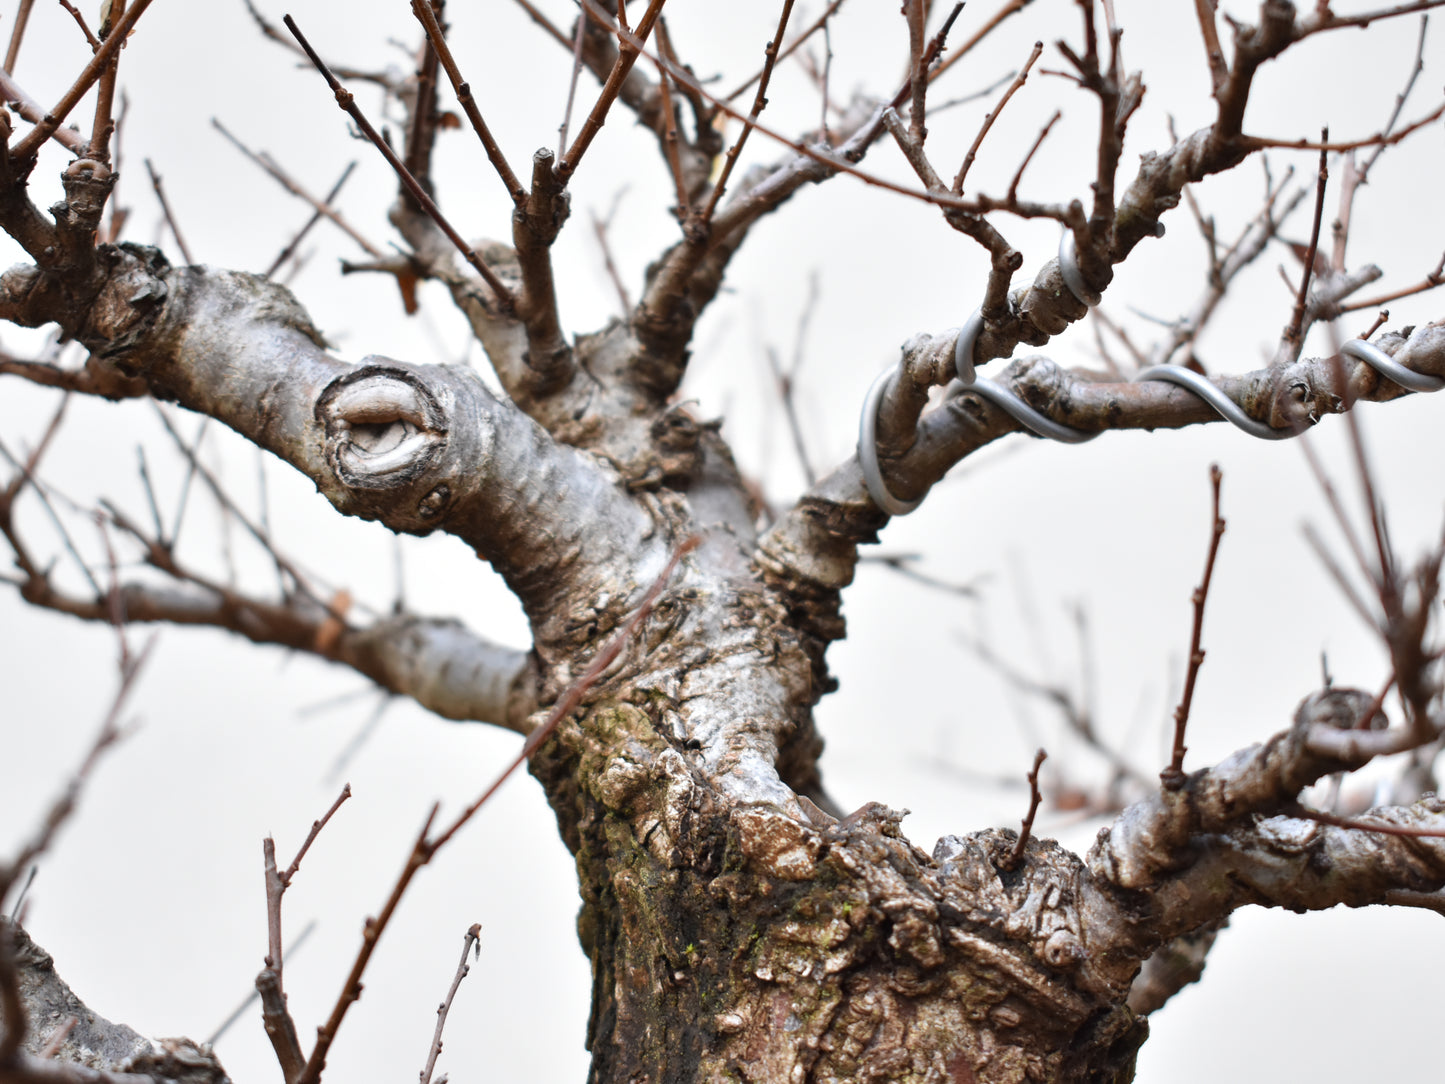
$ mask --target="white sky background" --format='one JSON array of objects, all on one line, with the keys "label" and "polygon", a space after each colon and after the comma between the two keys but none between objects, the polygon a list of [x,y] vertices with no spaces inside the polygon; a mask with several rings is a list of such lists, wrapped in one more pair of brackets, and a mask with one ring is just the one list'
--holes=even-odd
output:
[{"label": "white sky background", "polygon": [[[1214,426],[1176,433],[1110,435],[1081,448],[1010,437],[955,471],[918,512],[886,529],[883,550],[921,553],[927,572],[981,585],[982,603],[958,599],[865,565],[845,602],[851,635],[829,654],[843,687],[820,707],[826,782],[844,807],[875,800],[914,811],[904,827],[926,849],[938,835],[1018,822],[1023,792],[974,784],[963,772],[1022,776],[1039,741],[1082,782],[1100,766],[960,646],[960,632],[985,633],[994,649],[1031,673],[1073,681],[1078,665],[1069,607],[1089,613],[1099,725],[1151,773],[1161,764],[1208,533],[1207,464],[1221,463],[1228,525],[1209,609],[1187,766],[1200,766],[1286,726],[1298,699],[1318,685],[1322,649],[1339,683],[1376,687],[1385,661],[1300,538],[1306,519],[1337,538],[1299,449]],[[105,760],[31,891],[30,929],[90,1006],[150,1034],[208,1035],[248,991],[266,949],[259,840],[272,831],[284,862],[346,778],[356,792],[312,850],[285,902],[287,931],[320,926],[286,971],[290,1003],[306,1042],[333,1002],[367,916],[379,907],[432,800],[456,811],[516,752],[515,735],[440,721],[397,702],[338,778],[332,766],[378,705],[355,674],[204,630],[165,629],[133,702],[137,731]],[[987,258],[928,207],[838,177],[758,225],[699,331],[685,392],[703,417],[723,416],[740,463],[782,504],[802,485],[763,353],[769,343],[789,359],[812,274],[822,295],[806,341],[797,399],[813,460],[825,469],[851,453],[864,390],[909,334],[957,326],[980,301]],[[582,1080],[589,976],[575,937],[575,878],[538,787],[521,776],[420,876],[383,941],[330,1059],[332,1079],[405,1079],[419,1068],[467,926],[482,922],[482,952],[453,1009],[441,1066],[459,1080]],[[260,271],[308,214],[210,129],[212,115],[321,193],[352,157],[362,163],[340,203],[351,222],[382,246],[395,185],[373,149],[353,140],[320,77],[259,37],[240,3],[157,1],[124,54],[121,79],[129,94],[119,199],[133,210],[129,238],[177,249],[161,229],[142,159],[152,158],[197,261]],[[1441,1064],[1430,1008],[1445,960],[1437,915],[1376,911],[1299,916],[1248,909],[1217,944],[1205,979],[1154,1017],[1139,1076],[1152,1081],[1427,1079]],[[31,610],[9,592],[0,595],[0,848],[13,848],[81,755],[113,691],[111,633]],[[617,310],[587,218],[620,200],[611,240],[634,300],[646,262],[674,237],[668,178],[653,143],[619,108],[583,162],[556,257],[564,326],[589,332]],[[1408,72],[1418,23],[1400,20],[1307,43],[1260,74],[1246,130],[1287,138],[1365,135],[1381,126]],[[536,146],[555,144],[571,58],[508,3],[451,4],[453,49],[518,173]],[[407,320],[388,281],[336,274],[337,259],[362,256],[337,230],[317,228],[312,259],[292,286],[341,353],[484,364],[440,290],[424,289],[425,317]],[[103,495],[145,520],[135,448],[143,445],[168,517],[183,473],[148,405],[75,400],[42,476],[84,505]],[[1383,157],[1356,204],[1351,263],[1377,262],[1387,274],[1370,295],[1419,280],[1441,256],[1439,125]],[[1131,178],[1138,153],[1167,146],[1166,114],[1185,132],[1209,121],[1208,77],[1190,3],[1118,3],[1127,60],[1150,88],[1131,128],[1120,180]],[[1031,199],[1087,198],[1097,108],[1069,83],[1036,71],[985,143],[971,183],[1000,194],[1048,114],[1065,111],[1022,185]],[[391,536],[375,525],[342,521],[299,475],[268,461],[269,518],[284,553],[379,610],[390,606],[396,586]],[[1410,558],[1437,537],[1445,495],[1440,398],[1361,408],[1398,549]],[[527,643],[520,612],[496,579],[452,538],[403,542],[407,604],[420,613],[457,616],[504,643]],[[1152,327],[1130,309],[1169,319],[1190,310],[1202,285],[1203,245],[1183,207],[1119,269],[1104,308],[1146,343]],[[280,0],[326,57],[361,68],[412,63],[391,41],[419,40],[406,0]],[[679,53],[726,89],[754,70],[777,17],[773,3],[693,4],[668,9]],[[1292,302],[1275,269],[1299,266],[1277,247],[1219,314],[1199,353],[1212,370],[1253,370],[1272,349]],[[908,37],[896,4],[853,0],[835,25],[832,94],[891,93],[902,73]],[[469,131],[443,134],[437,168],[441,204],[466,236],[507,237],[509,202]],[[932,91],[936,103],[984,87],[1019,65],[1034,40],[1082,39],[1074,4],[1041,0]],[[40,101],[55,101],[88,54],[68,14],[39,3],[15,76]],[[1254,161],[1196,192],[1229,238],[1257,211],[1263,172]],[[56,399],[9,378],[0,382],[0,434],[12,450],[34,442]],[[237,1081],[275,1079],[275,1063],[254,1011],[223,1038],[219,1053]],[[994,96],[932,117],[929,147],[942,172],[954,170]],[[791,63],[779,70],[767,118],[788,133],[816,123],[818,93]],[[179,555],[224,576],[215,503],[195,490]],[[256,453],[213,427],[206,446],[244,508],[257,509]],[[1000,220],[1026,258],[1020,284],[1055,253],[1057,227]],[[1343,420],[1330,418],[1312,438],[1354,500]],[[1409,118],[1438,101],[1445,47],[1435,34]],[[1081,324],[1047,348],[1066,364],[1096,364],[1092,330]],[[231,531],[241,582],[268,590],[265,557]],[[1390,328],[1439,317],[1445,295],[1393,303]],[[54,148],[34,176],[37,202],[53,202],[63,156]],[[1041,826],[1082,849],[1098,828],[1053,817]],[[909,180],[896,149],[879,144],[866,168]],[[1311,177],[1315,155],[1277,153],[1271,166]],[[22,507],[37,547],[53,539],[34,500]],[[993,9],[979,2],[958,21],[959,42]],[[747,159],[770,162],[782,152],[755,135]],[[100,553],[93,526],[76,521],[80,547]],[[380,120],[378,96],[355,85],[367,113]],[[18,352],[34,342],[7,329],[2,343]],[[1308,203],[1286,234],[1308,236]],[[584,75],[577,122],[597,91]],[[814,0],[793,15],[801,27],[823,8]],[[1343,322],[1347,337],[1371,323],[1364,312]],[[81,582],[61,555],[62,582]],[[1051,46],[1040,67],[1064,66]],[[1305,351],[1328,352],[1318,331]]]}]

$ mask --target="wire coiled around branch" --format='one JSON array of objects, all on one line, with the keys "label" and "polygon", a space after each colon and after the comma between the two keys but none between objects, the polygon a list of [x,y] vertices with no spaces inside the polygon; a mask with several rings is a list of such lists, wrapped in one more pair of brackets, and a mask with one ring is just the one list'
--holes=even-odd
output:
[{"label": "wire coiled around branch", "polygon": [[[1007,387],[976,375],[973,355],[975,344],[984,327],[981,311],[976,309],[964,324],[955,343],[954,362],[958,385],[1004,411],[1023,427],[1040,436],[1056,441],[1079,444],[1096,438],[1100,431],[1084,431],[1059,423],[1036,410]],[[1157,381],[1172,383],[1191,391],[1237,428],[1259,439],[1277,440],[1295,437],[1301,430],[1290,428],[1275,428],[1253,418],[1202,374],[1178,365],[1158,365],[1143,370],[1132,377],[1133,382]],[[922,500],[901,501],[888,490],[878,461],[876,435],[878,407],[899,371],[896,366],[885,370],[874,382],[864,402],[860,426],[858,455],[868,493],[881,510],[892,516],[905,515],[918,507]],[[1378,374],[1411,391],[1426,393],[1445,389],[1445,379],[1415,372],[1394,361],[1375,345],[1356,338],[1344,344],[1339,352],[1371,366]],[[1078,268],[1072,232],[1065,230],[1059,246],[1060,275],[1074,297],[1089,308],[1098,303],[1099,296],[1089,290]]]}]

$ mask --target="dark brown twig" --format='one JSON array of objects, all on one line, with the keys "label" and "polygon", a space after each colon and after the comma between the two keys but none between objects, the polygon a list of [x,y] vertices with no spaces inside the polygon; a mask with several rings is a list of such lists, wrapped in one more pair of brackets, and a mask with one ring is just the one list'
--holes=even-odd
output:
[{"label": "dark brown twig", "polygon": [[443,1047],[442,1038],[446,1019],[452,1004],[462,982],[469,972],[468,955],[476,949],[480,934],[481,924],[473,924],[465,934],[464,945],[460,960],[447,994],[437,1010],[437,1022],[433,1038],[425,1065],[420,1074],[420,1084],[430,1084],[435,1065]]},{"label": "dark brown twig", "polygon": [[[112,113],[118,72],[119,54],[117,49],[101,74],[98,85],[91,137],[87,157],[107,165],[110,161],[109,141],[114,128]],[[102,40],[110,35],[116,22],[124,15],[126,0],[109,0],[98,35]]]},{"label": "dark brown twig", "polygon": [[[437,110],[436,78],[438,65],[437,53],[427,38],[421,45],[421,59],[416,78],[414,104],[411,111],[410,124],[405,147],[407,168],[423,187],[429,191],[433,189],[430,174],[432,153],[436,136]],[[435,17],[441,9],[443,0],[417,0]]]},{"label": "dark brown twig", "polygon": [[[1293,361],[1297,355],[1302,341],[1309,288],[1316,258],[1322,221],[1324,199],[1328,180],[1327,151],[1321,148],[1318,168],[1315,206],[1310,237],[1304,261],[1304,267],[1290,323],[1284,331],[1283,338],[1289,353],[1287,360]],[[1328,144],[1328,127],[1322,130],[1321,146]]]},{"label": "dark brown twig", "polygon": [[57,129],[90,88],[102,75],[140,17],[150,4],[152,0],[134,0],[106,37],[100,50],[96,52],[70,88],[37,125],[10,149],[11,157],[18,161],[33,157]]},{"label": "dark brown twig", "polygon": [[1220,514],[1220,495],[1223,471],[1215,463],[1210,468],[1210,480],[1212,496],[1212,516],[1210,540],[1202,580],[1192,595],[1193,615],[1190,649],[1183,694],[1174,714],[1175,724],[1173,748],[1170,765],[1160,773],[1162,785],[1167,789],[1178,789],[1184,782],[1183,761],[1187,748],[1184,741],[1193,696],[1199,672],[1205,657],[1201,644],[1205,607],[1221,539],[1227,524]]},{"label": "dark brown twig", "polygon": [[432,10],[424,0],[413,0],[413,11],[425,29],[439,62],[452,84],[458,101],[479,138],[494,169],[503,182],[515,204],[526,198],[526,191],[510,167],[502,151],[485,122],[474,99],[469,85],[463,78]]},{"label": "dark brown twig", "polygon": [[[826,30],[829,21],[846,0],[832,0],[819,17],[779,51],[774,61],[776,63],[786,59],[819,30]],[[764,66],[724,97],[725,101],[731,102],[740,96],[763,76],[768,66],[766,62]]]},{"label": "dark brown twig", "polygon": [[931,70],[929,77],[931,81],[936,81],[950,68],[960,61],[1001,23],[1027,6],[1033,0],[1007,0],[993,16],[992,16],[948,58]]},{"label": "dark brown twig", "polygon": [[468,245],[451,225],[431,198],[392,149],[365,117],[350,92],[346,90],[304,36],[290,15],[286,15],[283,21],[332,90],[341,109],[347,113],[388,162],[409,194],[442,231],[493,292],[503,307],[509,310],[516,304],[512,293],[472,247]]}]

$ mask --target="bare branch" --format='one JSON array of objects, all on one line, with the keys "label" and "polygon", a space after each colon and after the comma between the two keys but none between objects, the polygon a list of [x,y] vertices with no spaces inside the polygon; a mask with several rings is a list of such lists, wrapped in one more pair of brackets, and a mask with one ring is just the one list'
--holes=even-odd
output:
[{"label": "bare branch", "polygon": [[1200,583],[1192,595],[1193,621],[1185,682],[1181,700],[1174,714],[1175,723],[1173,747],[1169,766],[1161,772],[1161,781],[1166,788],[1177,789],[1184,784],[1183,762],[1186,751],[1184,740],[1197,678],[1205,656],[1201,643],[1204,612],[1219,547],[1226,525],[1220,513],[1220,496],[1222,472],[1216,463],[1210,467],[1212,502],[1211,532],[1204,572]]},{"label": "bare branch", "polygon": [[132,6],[127,9],[106,37],[100,49],[82,71],[71,87],[34,128],[10,148],[10,156],[18,162],[35,156],[39,149],[58,129],[60,125],[89,89],[103,74],[138,20],[150,4],[152,0],[133,0]]},{"label": "bare branch", "polygon": [[166,222],[186,264],[191,264],[195,262],[184,240],[162,186],[162,178],[156,172],[150,159],[146,158],[145,163],[154,191],[159,202]]},{"label": "bare branch", "polygon": [[344,88],[301,33],[288,14],[283,20],[332,89],[339,107],[351,116],[361,130],[385,158],[414,200],[437,225],[488,285],[504,308],[512,308],[516,302],[510,291],[470,245],[466,243],[446,219],[434,202],[387,143],[371,125],[354,101],[354,96]]},{"label": "bare branch", "polygon": [[437,1009],[438,1018],[433,1038],[425,1064],[420,1074],[420,1084],[430,1084],[435,1065],[442,1049],[442,1036],[447,1016],[462,981],[469,974],[468,955],[476,948],[480,934],[480,924],[473,924],[468,930],[464,938],[464,945],[458,965],[451,984],[445,997]]},{"label": "bare branch", "polygon": [[443,34],[434,12],[425,0],[413,0],[412,9],[426,31],[428,39],[442,67],[452,84],[458,101],[482,144],[493,167],[514,203],[519,203],[525,198],[526,190],[511,169],[502,151],[485,122],[475,101],[469,85],[463,78]]}]

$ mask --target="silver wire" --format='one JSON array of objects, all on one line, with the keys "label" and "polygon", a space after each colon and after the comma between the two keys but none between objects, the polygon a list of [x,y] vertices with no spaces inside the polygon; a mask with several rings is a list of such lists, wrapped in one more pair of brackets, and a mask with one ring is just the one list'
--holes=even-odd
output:
[{"label": "silver wire", "polygon": [[[1000,408],[1022,426],[1040,436],[1057,441],[1076,444],[1095,439],[1100,431],[1086,431],[1058,423],[1027,404],[1011,390],[976,374],[973,354],[976,342],[985,325],[980,310],[974,310],[959,333],[953,351],[958,390],[974,393]],[[1169,382],[1191,391],[1237,428],[1259,439],[1278,440],[1294,437],[1302,430],[1274,427],[1255,419],[1201,374],[1178,365],[1159,365],[1145,369],[1134,376],[1132,382]],[[877,410],[898,368],[892,367],[876,378],[865,400],[860,427],[858,455],[870,497],[888,515],[903,515],[916,509],[922,500],[900,501],[887,490],[877,458],[876,439]],[[1380,375],[1412,391],[1426,393],[1445,389],[1445,379],[1409,370],[1371,343],[1356,338],[1345,343],[1339,352],[1372,366]],[[1078,267],[1073,233],[1065,229],[1059,245],[1060,272],[1068,289],[1079,302],[1091,307],[1099,303],[1100,296],[1089,290]]]},{"label": "silver wire", "polygon": [[866,397],[861,416],[858,448],[857,452],[868,493],[875,504],[891,517],[905,515],[917,508],[922,499],[903,501],[893,496],[884,482],[877,454],[876,433],[878,408],[897,371],[896,367],[891,367],[881,373],[874,381]]}]

